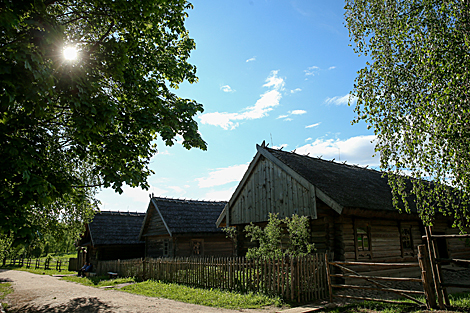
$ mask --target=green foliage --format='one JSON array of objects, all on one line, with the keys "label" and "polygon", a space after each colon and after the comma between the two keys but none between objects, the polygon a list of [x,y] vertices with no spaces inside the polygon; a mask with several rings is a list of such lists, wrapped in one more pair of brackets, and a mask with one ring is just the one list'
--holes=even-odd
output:
[{"label": "green foliage", "polygon": [[165,283],[158,281],[147,280],[143,282],[123,287],[119,290],[152,297],[160,297],[190,303],[214,307],[230,309],[240,309],[259,308],[270,305],[281,306],[281,299],[275,298],[260,294],[251,293],[243,294],[215,289],[206,289],[190,287],[171,283]]},{"label": "green foliage", "polygon": [[[415,202],[423,220],[431,223],[437,211],[454,217],[455,225],[461,227],[469,225],[470,183],[470,100],[469,94],[470,71],[470,5],[468,1],[417,1],[347,0],[345,8],[347,25],[356,53],[368,56],[370,61],[358,73],[352,94],[357,101],[355,109],[357,116],[354,122],[365,121],[377,136],[376,150],[380,155],[382,168],[387,172],[393,192],[395,206],[409,210],[409,202]],[[411,183],[405,183],[404,173],[413,177]]]},{"label": "green foliage", "polygon": [[67,276],[60,279],[64,280],[82,284],[88,286],[96,287],[113,286],[120,284],[127,283],[134,283],[138,281],[133,277],[123,278],[110,279],[106,276],[83,277],[71,276]]},{"label": "green foliage", "polygon": [[[195,45],[184,26],[190,4],[184,0],[157,1],[151,0],[130,1],[122,0],[24,0],[26,1],[1,1],[0,21],[0,234],[7,234],[12,230],[16,239],[30,239],[61,222],[77,229],[90,218],[97,201],[94,197],[97,187],[110,187],[121,193],[123,184],[133,187],[148,188],[147,178],[153,173],[148,167],[150,159],[157,151],[155,140],[160,137],[166,145],[173,145],[177,136],[181,136],[183,147],[206,149],[206,144],[200,136],[194,116],[203,110],[202,105],[193,100],[180,98],[172,92],[183,82],[196,83],[196,68],[187,61]],[[65,60],[61,54],[66,45],[75,45],[80,57],[76,60]]]},{"label": "green foliage", "polygon": [[[246,257],[251,258],[267,257],[270,258],[278,258],[285,255],[298,256],[303,256],[315,251],[314,244],[309,243],[309,225],[308,218],[305,216],[300,217],[295,214],[291,218],[287,218],[280,220],[277,213],[269,213],[269,217],[268,224],[263,228],[257,226],[252,223],[244,228],[247,236],[251,237],[251,241],[258,241],[259,247],[249,248]],[[286,247],[282,246],[283,231],[282,226],[284,222],[287,226],[287,230],[289,243]]]},{"label": "green foliage", "polygon": [[10,283],[6,282],[0,282],[0,305],[4,308],[2,309],[7,309],[8,305],[5,303],[3,303],[3,301],[8,294],[13,293],[13,288]]}]

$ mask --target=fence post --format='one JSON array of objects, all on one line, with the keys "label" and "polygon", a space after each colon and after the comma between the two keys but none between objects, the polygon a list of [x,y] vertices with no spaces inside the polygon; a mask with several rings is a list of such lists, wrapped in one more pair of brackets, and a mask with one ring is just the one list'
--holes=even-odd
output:
[{"label": "fence post", "polygon": [[429,259],[431,263],[431,266],[435,288],[437,295],[440,310],[441,309],[445,309],[444,301],[443,292],[440,282],[440,275],[439,270],[436,264],[435,255],[435,249],[433,239],[431,238],[432,234],[430,225],[429,226],[425,227],[428,249]]},{"label": "fence post", "polygon": [[334,302],[332,300],[333,296],[331,280],[330,274],[330,270],[328,258],[328,252],[326,252],[325,255],[325,263],[327,275],[328,288],[329,292],[329,301],[330,303]]},{"label": "fence post", "polygon": [[423,287],[426,297],[426,301],[428,309],[433,308],[431,309],[436,309],[437,307],[435,292],[431,283],[432,282],[432,278],[430,264],[426,247],[425,245],[418,245],[418,259],[420,267],[422,271],[422,275]]}]

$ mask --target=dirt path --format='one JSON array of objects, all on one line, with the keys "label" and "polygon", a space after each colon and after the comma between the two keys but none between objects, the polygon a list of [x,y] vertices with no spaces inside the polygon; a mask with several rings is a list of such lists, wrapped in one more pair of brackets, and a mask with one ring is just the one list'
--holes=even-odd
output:
[{"label": "dirt path", "polygon": [[29,312],[33,313],[40,312],[54,313],[73,312],[93,313],[112,312],[153,312],[178,313],[189,312],[193,313],[206,312],[228,313],[239,312],[261,312],[266,313],[275,311],[275,309],[258,311],[254,310],[234,310],[220,309],[198,305],[184,303],[166,299],[141,296],[115,290],[108,290],[90,287],[61,280],[56,277],[32,274],[27,272],[8,270],[0,270],[0,279],[10,279],[15,292],[7,296],[7,300],[10,304],[9,312]]}]

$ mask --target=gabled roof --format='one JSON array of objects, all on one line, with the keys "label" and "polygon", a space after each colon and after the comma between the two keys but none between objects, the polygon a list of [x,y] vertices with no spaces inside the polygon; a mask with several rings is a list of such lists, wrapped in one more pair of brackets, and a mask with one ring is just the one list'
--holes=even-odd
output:
[{"label": "gabled roof", "polygon": [[144,235],[147,225],[150,221],[150,210],[156,210],[167,230],[169,235],[187,233],[209,233],[222,232],[215,225],[216,220],[227,203],[224,201],[205,201],[167,198],[153,197],[150,202],[145,219],[142,225],[140,236]]},{"label": "gabled roof", "polygon": [[[231,214],[229,211],[237,200],[239,195],[250,178],[252,172],[263,157],[269,160],[288,174],[307,189],[314,188],[316,196],[341,215],[344,207],[351,208],[392,211],[397,212],[392,203],[392,195],[387,178],[381,177],[383,173],[375,170],[311,157],[257,145],[257,153],[240,183],[237,187],[228,204],[217,220],[216,225],[223,225],[226,221],[227,214]],[[414,206],[411,202],[410,207],[412,211],[417,212]]]},{"label": "gabled roof", "polygon": [[383,173],[376,170],[335,162],[284,151],[272,149],[265,147],[259,147],[259,149],[263,149],[280,161],[285,165],[300,175],[330,198],[343,207],[361,208],[377,210],[387,210],[396,211],[392,203],[392,196],[390,187],[387,178],[382,176]]},{"label": "gabled roof", "polygon": [[123,245],[142,244],[143,242],[139,240],[138,236],[146,213],[137,213],[109,211],[101,211],[96,214],[88,225],[89,233],[90,231],[91,242],[93,246],[108,245]]}]

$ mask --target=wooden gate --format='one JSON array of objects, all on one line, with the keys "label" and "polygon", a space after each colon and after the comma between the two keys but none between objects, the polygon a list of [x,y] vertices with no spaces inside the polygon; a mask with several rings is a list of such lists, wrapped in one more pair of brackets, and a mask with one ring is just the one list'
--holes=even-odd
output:
[{"label": "wooden gate", "polygon": [[[421,258],[419,263],[383,263],[361,262],[333,261],[329,261],[326,255],[327,272],[330,300],[331,303],[335,297],[364,300],[378,301],[390,303],[404,303],[404,302],[381,299],[369,297],[365,297],[342,295],[333,293],[333,289],[352,289],[373,290],[384,291],[394,293],[413,301],[416,305],[430,307],[429,303],[424,303],[410,295],[426,295],[428,297],[426,290],[426,277],[422,275],[422,278],[409,278],[370,276],[362,275],[355,271],[347,267],[348,266],[358,265],[375,266],[383,268],[390,267],[401,267],[405,268],[414,267],[420,267],[423,260]],[[413,282],[418,282],[422,283],[425,291],[403,290],[388,287],[378,281]],[[332,278],[340,278],[345,279],[347,278],[365,280],[371,283],[376,287],[367,286],[340,284],[332,282]],[[342,274],[336,274],[330,270],[330,266],[336,267],[342,270]],[[420,250],[420,256],[422,252],[423,245]]]},{"label": "wooden gate", "polygon": [[[440,309],[445,309],[446,306],[450,306],[450,303],[447,291],[447,287],[455,287],[468,288],[470,285],[466,284],[451,282],[444,282],[441,268],[441,264],[444,262],[467,266],[470,264],[470,260],[458,259],[450,259],[447,254],[444,256],[439,256],[438,249],[439,240],[449,238],[470,238],[470,234],[458,235],[436,235],[432,233],[432,228],[428,226],[425,228],[426,234],[422,239],[426,239],[427,247],[427,256],[429,256],[430,262],[429,284],[428,288],[437,293],[437,298]],[[432,308],[437,308],[435,298]]]}]

